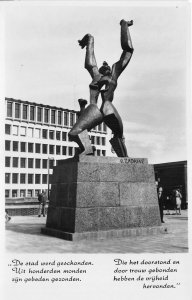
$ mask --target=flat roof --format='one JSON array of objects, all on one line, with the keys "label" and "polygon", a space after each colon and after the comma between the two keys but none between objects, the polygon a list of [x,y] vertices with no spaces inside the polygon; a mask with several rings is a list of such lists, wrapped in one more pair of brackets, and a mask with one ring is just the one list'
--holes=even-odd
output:
[{"label": "flat roof", "polygon": [[170,162],[164,163],[156,164],[152,164],[156,167],[167,167],[180,166],[187,165],[187,160],[182,161]]},{"label": "flat roof", "polygon": [[44,107],[52,109],[62,110],[64,111],[77,113],[78,111],[68,109],[60,107],[53,106],[40,103],[33,102],[17,99],[5,97],[5,100],[10,101],[22,103],[26,104],[31,105],[37,106]]}]

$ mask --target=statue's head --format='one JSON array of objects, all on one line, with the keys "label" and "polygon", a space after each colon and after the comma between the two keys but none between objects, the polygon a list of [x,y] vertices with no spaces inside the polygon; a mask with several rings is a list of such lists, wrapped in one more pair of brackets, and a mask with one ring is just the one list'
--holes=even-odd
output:
[{"label": "statue's head", "polygon": [[100,73],[105,76],[110,75],[111,75],[111,69],[107,62],[105,61],[104,60],[103,64],[99,69],[99,73]]}]

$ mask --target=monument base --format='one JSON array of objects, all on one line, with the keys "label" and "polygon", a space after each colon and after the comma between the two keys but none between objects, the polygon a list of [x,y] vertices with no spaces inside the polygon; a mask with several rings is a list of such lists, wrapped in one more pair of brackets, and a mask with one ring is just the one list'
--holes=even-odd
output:
[{"label": "monument base", "polygon": [[70,241],[91,240],[101,240],[106,239],[121,238],[137,236],[153,235],[167,233],[167,228],[164,226],[155,226],[157,227],[136,228],[117,229],[113,230],[99,231],[90,232],[76,233],[64,232],[64,231],[48,228],[42,228],[41,231],[43,234],[51,236]]},{"label": "monument base", "polygon": [[148,164],[147,159],[139,158],[131,158],[83,156],[60,161],[58,166],[54,167],[53,174],[51,180],[52,185],[46,227],[42,229],[42,233],[72,241],[86,239],[101,239],[114,238],[138,235],[155,234],[167,231],[161,224],[153,166]]}]

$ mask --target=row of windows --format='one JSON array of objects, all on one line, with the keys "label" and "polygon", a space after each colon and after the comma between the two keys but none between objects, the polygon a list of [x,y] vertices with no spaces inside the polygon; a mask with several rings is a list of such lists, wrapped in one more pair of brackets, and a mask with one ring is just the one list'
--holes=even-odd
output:
[{"label": "row of windows", "polygon": [[[18,151],[22,152],[35,153],[50,154],[63,155],[68,155],[70,156],[74,154],[74,148],[78,148],[77,147],[54,145],[43,144],[37,143],[23,142],[15,141],[5,140],[5,150],[8,151],[13,151],[18,152]],[[106,138],[104,137],[96,137],[92,136],[91,139],[91,143],[97,145],[101,145],[105,146],[106,144]]]},{"label": "row of windows", "polygon": [[5,183],[8,184],[12,183],[13,184],[19,184],[17,183],[24,184],[47,184],[48,182],[48,174],[35,174],[17,173],[5,173]]},{"label": "row of windows", "polygon": [[75,153],[75,147],[71,147],[56,145],[52,145],[35,143],[28,143],[24,142],[12,141],[6,140],[5,143],[5,150],[7,151],[11,151],[18,152],[18,151],[22,152],[35,153],[50,154],[55,155],[53,154],[60,155],[66,155],[73,156]]},{"label": "row of windows", "polygon": [[41,191],[40,189],[36,189],[34,190],[30,189],[26,190],[24,189],[18,190],[14,189],[12,190],[6,189],[5,192],[5,196],[6,198],[13,197],[38,197],[38,196]]},{"label": "row of windows", "polygon": [[[40,140],[41,136],[41,129],[27,127],[21,126],[20,127],[16,125],[5,124],[5,134],[19,136],[17,135],[24,136],[39,138]],[[42,129],[42,139],[48,139],[53,140],[55,139],[59,141],[67,141],[68,139],[68,137],[67,132],[58,131],[45,129]],[[96,136],[92,135],[90,137],[92,144],[103,145],[105,145],[105,137]]]},{"label": "row of windows", "polygon": [[51,109],[38,106],[31,105],[9,101],[7,101],[7,117],[32,121],[37,122],[42,122],[52,124],[57,124],[63,126],[73,126],[76,120],[76,113],[72,112],[69,112],[55,109]]},{"label": "row of windows", "polygon": [[[39,168],[47,169],[48,167],[48,159],[39,159],[19,157],[7,157],[6,155],[5,160],[5,167],[9,167],[18,168],[18,167],[23,168]],[[54,164],[54,159],[49,159],[49,168],[53,168]]]},{"label": "row of windows", "polygon": [[[16,157],[12,157],[6,156],[5,159],[5,167],[22,168],[26,168],[47,169],[48,167],[48,160],[49,162],[49,168],[53,168],[55,161],[54,159],[44,159],[34,158]],[[97,156],[106,156],[106,151],[104,150],[97,149],[96,152]],[[72,156],[74,151],[72,147],[69,147],[69,156]]]},{"label": "row of windows", "polygon": [[5,124],[5,134],[9,135],[22,136],[28,136],[26,137],[49,139],[54,140],[54,139],[58,140],[67,141],[67,132],[58,131],[45,129],[34,128],[30,127],[22,126],[15,125]]}]

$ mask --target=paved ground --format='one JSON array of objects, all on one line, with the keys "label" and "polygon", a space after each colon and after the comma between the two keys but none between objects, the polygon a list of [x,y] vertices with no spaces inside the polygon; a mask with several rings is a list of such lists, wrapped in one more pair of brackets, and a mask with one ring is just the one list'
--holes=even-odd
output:
[{"label": "paved ground", "polygon": [[41,228],[45,226],[46,218],[34,216],[18,216],[12,217],[11,221],[6,224],[6,251],[16,253],[181,253],[188,252],[188,215],[186,210],[181,212],[181,215],[175,215],[172,210],[171,215],[164,215],[165,224],[168,230],[168,233],[149,236],[142,236],[105,240],[73,242],[67,241],[52,237],[46,236],[41,234]]}]

